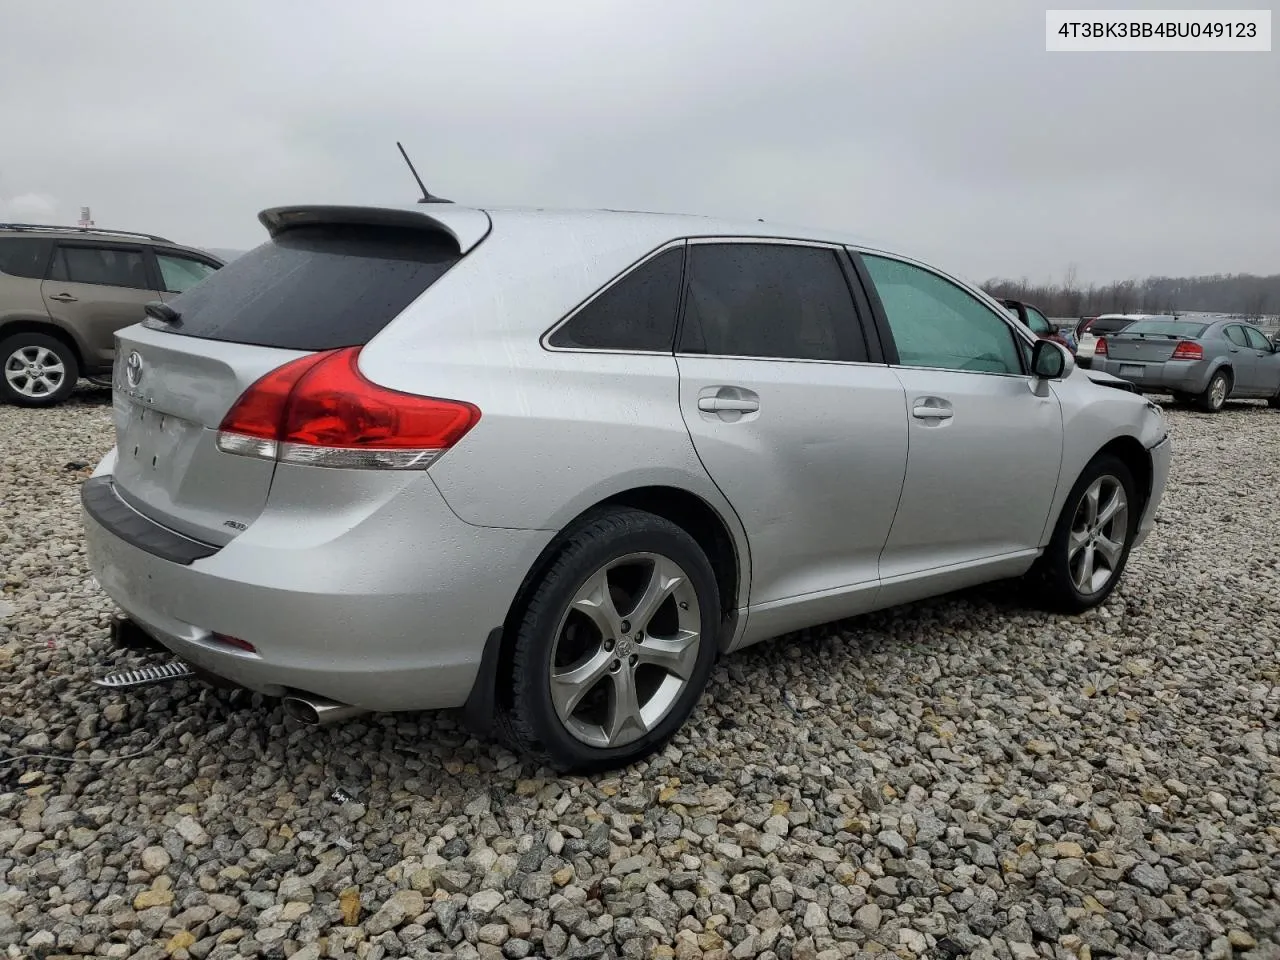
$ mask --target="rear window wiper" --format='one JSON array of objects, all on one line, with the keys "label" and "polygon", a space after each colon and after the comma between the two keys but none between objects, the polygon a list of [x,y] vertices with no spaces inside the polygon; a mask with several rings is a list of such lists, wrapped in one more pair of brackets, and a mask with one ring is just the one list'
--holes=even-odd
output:
[{"label": "rear window wiper", "polygon": [[175,309],[161,301],[149,301],[143,309],[148,317],[172,326],[180,326],[182,321],[181,315]]}]

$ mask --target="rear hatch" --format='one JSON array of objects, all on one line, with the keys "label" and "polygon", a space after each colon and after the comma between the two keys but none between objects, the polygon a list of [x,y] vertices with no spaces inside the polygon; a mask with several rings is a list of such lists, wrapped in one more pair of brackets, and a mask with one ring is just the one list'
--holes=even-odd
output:
[{"label": "rear hatch", "polygon": [[216,443],[217,429],[240,396],[261,377],[289,361],[317,351],[364,345],[465,255],[488,231],[488,218],[483,212],[462,208],[428,213],[344,207],[312,207],[266,211],[260,216],[272,239],[228,264],[168,303],[176,319],[151,318],[117,333],[113,394],[118,454],[113,483],[119,496],[137,511],[186,536],[211,544],[225,545],[259,516],[267,501],[275,469],[275,461],[220,452]]}]

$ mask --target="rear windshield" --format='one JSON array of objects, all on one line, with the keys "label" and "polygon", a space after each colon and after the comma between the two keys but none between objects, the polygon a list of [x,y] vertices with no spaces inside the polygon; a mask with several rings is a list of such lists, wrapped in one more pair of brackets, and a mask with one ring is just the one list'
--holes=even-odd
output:
[{"label": "rear windshield", "polygon": [[175,325],[149,320],[146,325],[184,336],[296,350],[318,350],[364,345],[461,258],[454,240],[440,234],[414,229],[347,225],[294,227],[238,258],[169,302],[181,319]]},{"label": "rear windshield", "polygon": [[1127,336],[1131,335],[1194,338],[1198,337],[1207,329],[1207,324],[1184,321],[1136,321],[1125,328],[1123,333]]},{"label": "rear windshield", "polygon": [[1115,333],[1123,329],[1127,329],[1134,321],[1126,318],[1099,318],[1092,323],[1089,328],[1089,333],[1093,334],[1108,333]]}]

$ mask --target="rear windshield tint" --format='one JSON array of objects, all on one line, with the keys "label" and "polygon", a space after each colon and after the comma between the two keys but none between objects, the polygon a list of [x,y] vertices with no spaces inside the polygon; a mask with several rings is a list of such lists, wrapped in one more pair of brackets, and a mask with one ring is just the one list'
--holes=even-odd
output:
[{"label": "rear windshield tint", "polygon": [[1090,326],[1089,331],[1092,334],[1107,333],[1115,333],[1123,329],[1127,329],[1134,321],[1124,318],[1102,318],[1094,321]]},{"label": "rear windshield tint", "polygon": [[1136,321],[1125,328],[1123,332],[1126,336],[1131,335],[1174,337],[1194,338],[1199,336],[1207,329],[1207,324],[1184,321],[1156,321]]},{"label": "rear windshield tint", "polygon": [[177,325],[148,320],[147,325],[185,336],[287,349],[320,350],[365,344],[462,257],[453,239],[430,231],[356,225],[325,225],[294,228],[236,259],[169,303],[181,318]]}]

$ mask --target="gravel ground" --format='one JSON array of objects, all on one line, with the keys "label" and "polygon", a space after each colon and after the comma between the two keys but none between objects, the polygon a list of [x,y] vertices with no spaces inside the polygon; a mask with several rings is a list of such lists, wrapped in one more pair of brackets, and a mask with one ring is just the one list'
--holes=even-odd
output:
[{"label": "gravel ground", "polygon": [[100,694],[87,684],[96,672],[140,661],[106,649],[110,605],[86,574],[77,523],[77,485],[110,442],[109,405],[103,391],[86,390],[56,411],[0,410],[0,956],[225,957],[588,957],[825,960],[881,954],[1018,958],[1128,956],[1280,958],[1280,562],[1275,521],[1280,459],[1280,413],[1242,403],[1215,417],[1174,409],[1175,466],[1156,534],[1133,559],[1122,588],[1103,609],[1080,618],[1052,618],[1020,608],[996,588],[916,605],[755,648],[717,668],[708,696],[688,729],[655,761],[606,779],[559,778],[464,734],[449,715],[379,717],[315,731],[286,724],[278,705],[184,681],[154,690]]}]

